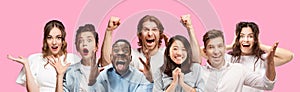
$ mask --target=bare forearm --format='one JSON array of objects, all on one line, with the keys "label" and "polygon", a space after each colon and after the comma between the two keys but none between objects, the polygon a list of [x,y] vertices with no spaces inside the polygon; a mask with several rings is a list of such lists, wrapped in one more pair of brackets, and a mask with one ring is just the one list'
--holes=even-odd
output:
[{"label": "bare forearm", "polygon": [[112,42],[112,32],[114,31],[108,31],[108,29],[106,29],[106,30],[102,46],[101,51],[101,59],[100,57],[101,61],[101,66],[105,66],[111,63],[110,60],[110,55],[112,47],[111,48]]},{"label": "bare forearm", "polygon": [[56,92],[63,92],[63,79],[64,75],[62,73],[61,75],[57,75],[57,79],[56,88]]},{"label": "bare forearm", "polygon": [[39,92],[39,88],[38,84],[34,81],[34,79],[30,70],[30,68],[28,64],[24,64],[25,71],[26,75],[25,73],[26,77],[26,88],[28,92]]},{"label": "bare forearm", "polygon": [[98,75],[98,68],[96,67],[91,67],[91,71],[89,77],[89,81],[88,85],[91,86],[95,84],[96,83],[96,79]]},{"label": "bare forearm", "polygon": [[175,89],[177,85],[175,84],[177,83],[172,82],[168,88],[167,87],[166,92],[175,92]]},{"label": "bare forearm", "polygon": [[[282,48],[277,48],[275,52],[274,63],[275,61],[275,66],[279,66],[285,64],[289,62],[293,59],[294,54],[290,51]],[[260,44],[260,48],[265,51],[268,51],[271,47],[272,46],[263,45],[265,44]]]},{"label": "bare forearm", "polygon": [[199,53],[202,53],[198,51],[200,51],[200,46],[196,37],[195,34],[193,26],[191,26],[187,28],[189,34],[191,46],[193,58],[193,60],[198,62],[201,63],[202,62],[201,58],[201,54]]},{"label": "bare forearm", "polygon": [[196,89],[187,85],[188,84],[182,83],[182,85],[181,85],[185,92],[196,92]]},{"label": "bare forearm", "polygon": [[267,65],[266,75],[269,80],[274,81],[275,79],[276,73],[275,69],[275,65],[274,62],[272,62],[268,61],[268,67]]}]

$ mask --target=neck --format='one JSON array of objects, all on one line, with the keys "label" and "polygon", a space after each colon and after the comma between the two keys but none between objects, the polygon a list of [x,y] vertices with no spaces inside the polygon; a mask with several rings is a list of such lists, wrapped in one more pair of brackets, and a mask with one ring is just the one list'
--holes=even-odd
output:
[{"label": "neck", "polygon": [[81,64],[82,62],[82,65],[86,66],[90,66],[91,64],[91,59],[87,59],[83,58]]},{"label": "neck", "polygon": [[[142,52],[145,56],[147,53],[148,52],[149,54],[149,56],[153,56],[154,55],[158,52],[159,49],[160,48],[156,47],[153,49],[147,49],[142,47]],[[147,50],[148,50],[148,51],[147,51]]]}]

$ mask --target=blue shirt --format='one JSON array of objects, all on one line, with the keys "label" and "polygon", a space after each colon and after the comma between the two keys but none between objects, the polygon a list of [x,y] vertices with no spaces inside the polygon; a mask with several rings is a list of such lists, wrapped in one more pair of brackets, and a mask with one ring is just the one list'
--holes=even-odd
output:
[{"label": "blue shirt", "polygon": [[148,81],[142,72],[139,71],[135,68],[129,65],[129,71],[123,76],[121,76],[118,74],[116,72],[111,63],[110,65],[106,66],[104,71],[101,72],[97,78],[97,82],[92,86],[90,91],[95,92],[152,92],[153,84],[154,83],[149,83]]},{"label": "blue shirt", "polygon": [[[63,86],[64,92],[84,92],[88,91],[88,81],[90,69],[90,66],[83,66],[80,62],[70,66],[67,70],[64,76],[63,82]],[[88,67],[86,70],[85,67]]]}]

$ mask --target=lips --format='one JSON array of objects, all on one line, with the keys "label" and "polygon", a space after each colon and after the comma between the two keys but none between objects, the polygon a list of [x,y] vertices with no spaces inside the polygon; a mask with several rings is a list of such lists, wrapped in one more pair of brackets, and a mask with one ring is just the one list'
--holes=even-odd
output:
[{"label": "lips", "polygon": [[84,48],[83,50],[83,54],[86,55],[88,55],[89,51],[87,48]]},{"label": "lips", "polygon": [[51,49],[55,51],[58,49],[58,46],[51,46]]},{"label": "lips", "polygon": [[147,44],[151,44],[154,43],[155,39],[146,39]]},{"label": "lips", "polygon": [[116,67],[121,70],[125,69],[125,62],[121,61],[117,61],[116,63]]},{"label": "lips", "polygon": [[248,44],[244,44],[241,46],[246,47],[250,47],[250,45]]}]

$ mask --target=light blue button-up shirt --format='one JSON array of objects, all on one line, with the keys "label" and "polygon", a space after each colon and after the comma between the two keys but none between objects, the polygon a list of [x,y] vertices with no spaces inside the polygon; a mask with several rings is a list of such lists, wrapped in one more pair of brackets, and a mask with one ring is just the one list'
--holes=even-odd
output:
[{"label": "light blue button-up shirt", "polygon": [[129,71],[123,76],[121,76],[118,74],[116,72],[112,65],[112,64],[109,65],[104,68],[106,69],[102,71],[97,78],[97,82],[91,87],[90,91],[95,92],[152,92],[153,84],[154,83],[149,83],[148,81],[142,72],[139,71],[135,68],[131,66],[129,66]]}]

